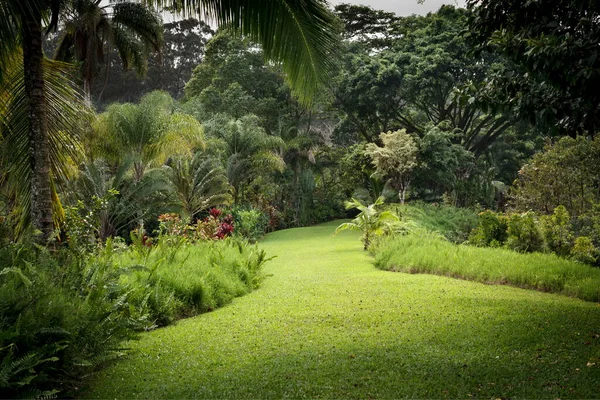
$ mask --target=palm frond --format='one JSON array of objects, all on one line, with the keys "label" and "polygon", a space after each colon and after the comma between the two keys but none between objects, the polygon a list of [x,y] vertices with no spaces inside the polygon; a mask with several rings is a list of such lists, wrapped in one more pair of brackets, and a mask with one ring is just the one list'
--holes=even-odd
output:
[{"label": "palm frond", "polygon": [[314,99],[319,86],[326,84],[333,69],[339,39],[334,28],[334,16],[326,7],[324,2],[317,0],[192,0],[185,1],[176,0],[147,0],[148,3],[162,7],[166,6],[182,13],[205,16],[221,25],[231,26],[235,31],[248,36],[253,40],[261,44],[266,58],[283,63],[283,69],[294,92],[303,104],[310,104]]},{"label": "palm frond", "polygon": [[[52,187],[63,186],[73,172],[81,151],[78,139],[75,135],[79,129],[78,123],[90,113],[84,106],[83,98],[73,83],[72,70],[69,65],[55,61],[45,60],[44,70],[49,138],[49,151]],[[1,141],[0,163],[7,172],[7,182],[18,201],[21,212],[20,224],[23,228],[28,221],[31,202],[31,177],[30,150],[33,145],[30,141],[27,97],[25,89],[22,63],[16,63],[0,86],[0,99],[6,100],[0,106],[0,133]],[[60,211],[60,205],[56,203],[55,210]],[[56,202],[58,198],[54,192],[53,197]]]},{"label": "palm frond", "polygon": [[115,25],[128,30],[132,33],[139,36],[147,43],[151,46],[153,50],[160,53],[163,43],[163,31],[162,22],[159,15],[143,4],[130,2],[121,2],[113,5],[112,22]]}]

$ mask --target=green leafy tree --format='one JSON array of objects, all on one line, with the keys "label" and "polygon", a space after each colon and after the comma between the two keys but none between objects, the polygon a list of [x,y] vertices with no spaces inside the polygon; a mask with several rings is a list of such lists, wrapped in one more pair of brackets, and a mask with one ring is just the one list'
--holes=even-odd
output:
[{"label": "green leafy tree", "polygon": [[561,205],[565,206],[573,216],[579,216],[593,209],[594,204],[600,203],[600,181],[596,171],[600,161],[600,139],[596,138],[592,140],[582,137],[575,139],[563,137],[554,144],[549,143],[542,152],[536,154],[529,163],[520,170],[519,175],[510,193],[512,205],[519,210],[532,210],[547,214],[552,213],[555,208]]},{"label": "green leafy tree", "polygon": [[513,110],[523,117],[543,125],[546,131],[556,130],[571,135],[582,132],[593,135],[600,125],[600,92],[595,88],[600,87],[600,60],[598,56],[598,44],[600,40],[600,3],[589,0],[541,0],[509,2],[500,0],[468,0],[467,4],[470,11],[467,36],[481,51],[493,51],[510,60],[512,65],[499,71],[488,80],[488,84],[483,87],[483,98],[490,107]]},{"label": "green leafy tree", "polygon": [[398,196],[401,204],[404,204],[407,191],[412,178],[412,173],[417,164],[417,146],[414,139],[404,130],[393,132],[381,133],[380,137],[383,147],[371,143],[366,146],[366,154],[370,156],[376,169],[376,173],[382,177],[388,178],[392,187],[398,191]]},{"label": "green leafy tree", "polygon": [[380,211],[376,208],[384,204],[384,200],[381,196],[374,203],[367,206],[358,200],[354,199],[350,201],[346,202],[346,209],[356,209],[360,213],[350,222],[341,224],[336,230],[336,234],[345,230],[355,230],[363,233],[361,239],[364,245],[364,250],[368,250],[374,239],[380,236],[392,233],[400,220],[397,215],[390,211]]}]

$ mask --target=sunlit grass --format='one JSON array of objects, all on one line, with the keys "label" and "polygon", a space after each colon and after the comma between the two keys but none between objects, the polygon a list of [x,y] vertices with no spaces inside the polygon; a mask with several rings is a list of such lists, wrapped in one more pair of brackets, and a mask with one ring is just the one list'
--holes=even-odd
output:
[{"label": "sunlit grass", "polygon": [[133,342],[131,354],[97,376],[91,389],[81,396],[96,398],[395,398],[401,397],[479,398],[596,398],[600,384],[600,307],[596,304],[556,295],[503,286],[494,286],[437,276],[392,273],[374,268],[370,257],[364,251],[356,233],[331,234],[339,222],[316,227],[287,230],[268,235],[261,245],[267,252],[279,256],[265,266],[268,277],[260,289],[234,301],[224,308],[145,334],[139,342]]},{"label": "sunlit grass", "polygon": [[374,249],[376,266],[382,269],[413,273],[429,273],[457,277],[481,282],[506,284],[562,294],[596,302],[600,302],[600,269],[565,259],[552,254],[543,254],[539,253],[523,254],[505,249],[481,248],[463,245],[456,245],[441,239],[425,235],[408,235],[386,240]]}]

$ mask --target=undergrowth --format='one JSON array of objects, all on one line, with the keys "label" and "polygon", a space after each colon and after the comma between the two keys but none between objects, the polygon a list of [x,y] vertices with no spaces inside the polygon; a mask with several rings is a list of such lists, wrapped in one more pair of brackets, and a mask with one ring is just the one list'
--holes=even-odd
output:
[{"label": "undergrowth", "polygon": [[106,246],[91,253],[73,248],[60,249],[51,252],[32,243],[0,244],[0,373],[0,398],[33,398],[61,396],[72,396],[84,378],[121,354],[121,343],[136,337],[137,332],[167,325],[180,318],[208,311],[221,306],[257,287],[262,278],[261,267],[267,259],[264,252],[237,239],[201,242],[191,244],[180,238],[164,235],[152,248],[140,241],[129,247],[109,240]]}]

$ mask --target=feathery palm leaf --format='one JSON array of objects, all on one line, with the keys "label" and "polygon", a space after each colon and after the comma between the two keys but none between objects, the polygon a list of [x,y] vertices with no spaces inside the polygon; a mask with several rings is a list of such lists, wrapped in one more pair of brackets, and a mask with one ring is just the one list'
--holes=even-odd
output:
[{"label": "feathery palm leaf", "polygon": [[132,67],[142,76],[147,70],[147,57],[150,50],[160,54],[163,43],[163,33],[162,22],[159,16],[145,5],[134,2],[119,2],[102,6],[100,1],[92,0],[73,0],[68,2],[68,7],[64,7],[61,16],[64,21],[65,29],[54,56],[57,59],[67,61],[76,60],[82,62],[82,73],[84,80],[84,86],[88,96],[94,76],[97,64],[105,62],[106,52],[111,46],[116,48],[126,70]]},{"label": "feathery palm leaf", "polygon": [[175,1],[171,0],[146,0],[146,2],[162,7],[169,7],[185,14],[193,14],[205,16],[221,25],[231,26],[235,31],[248,36],[253,40],[261,44],[266,58],[283,63],[283,68],[291,87],[302,103],[308,104],[312,101],[320,84],[325,84],[333,68],[336,50],[339,40],[334,28],[334,18],[323,2],[316,0],[220,0],[216,1],[202,0]]},{"label": "feathery palm leaf", "polygon": [[228,184],[224,169],[218,160],[207,156],[202,153],[197,153],[193,159],[186,159],[178,158],[169,166],[170,170],[168,175],[176,195],[184,213],[189,220],[202,211],[211,207],[223,204],[228,204],[231,200],[231,188]]},{"label": "feathery palm leaf", "polygon": [[[72,69],[66,64],[54,61],[45,60],[44,73],[46,89],[47,109],[49,136],[49,149],[51,181],[53,186],[54,210],[55,219],[60,219],[62,215],[60,203],[56,194],[57,185],[62,187],[75,171],[74,166],[82,153],[76,133],[79,127],[77,123],[91,114],[83,105],[83,98],[73,84]],[[32,174],[30,160],[31,143],[30,143],[27,101],[22,63],[16,62],[8,72],[4,81],[0,85],[0,137],[1,143],[0,162],[5,170],[7,183],[19,205],[21,215],[19,228],[22,229],[28,221],[31,202],[31,184]]]}]

